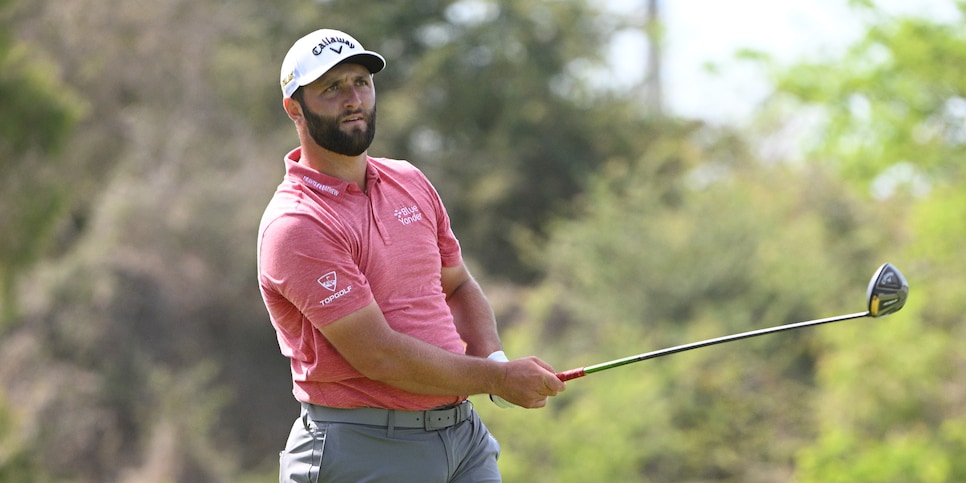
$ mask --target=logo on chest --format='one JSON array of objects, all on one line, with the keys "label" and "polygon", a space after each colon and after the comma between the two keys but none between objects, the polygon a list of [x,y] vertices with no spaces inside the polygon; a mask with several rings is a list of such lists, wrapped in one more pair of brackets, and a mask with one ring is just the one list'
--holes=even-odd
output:
[{"label": "logo on chest", "polygon": [[423,220],[423,215],[417,205],[413,205],[410,207],[405,207],[394,209],[393,216],[403,225],[408,225]]}]

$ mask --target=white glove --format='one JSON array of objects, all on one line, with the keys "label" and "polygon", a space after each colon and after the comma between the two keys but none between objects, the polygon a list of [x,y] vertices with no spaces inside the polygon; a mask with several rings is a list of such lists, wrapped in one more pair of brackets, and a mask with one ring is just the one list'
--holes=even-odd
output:
[{"label": "white glove", "polygon": [[[490,394],[489,397],[492,402],[499,407],[504,408],[511,408],[515,405],[496,395]],[[493,360],[500,362],[508,362],[509,360],[503,350],[499,350],[501,351],[496,351],[490,354],[487,358]]]}]

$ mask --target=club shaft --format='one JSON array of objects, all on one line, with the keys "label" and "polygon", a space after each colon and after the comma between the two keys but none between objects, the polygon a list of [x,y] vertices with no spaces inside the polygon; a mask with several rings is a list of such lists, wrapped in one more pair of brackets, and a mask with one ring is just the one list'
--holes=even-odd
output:
[{"label": "club shaft", "polygon": [[633,363],[712,345],[805,327],[871,316],[870,311],[862,312],[789,324],[730,335],[720,337],[658,350],[624,358],[561,372],[556,375],[562,382],[597,372]]}]

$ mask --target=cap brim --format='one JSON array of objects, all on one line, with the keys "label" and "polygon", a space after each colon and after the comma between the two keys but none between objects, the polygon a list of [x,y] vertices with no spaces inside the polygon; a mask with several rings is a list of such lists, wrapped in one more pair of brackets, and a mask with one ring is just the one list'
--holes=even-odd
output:
[{"label": "cap brim", "polygon": [[365,67],[373,74],[377,73],[384,69],[386,64],[385,60],[381,55],[371,52],[364,52],[350,56],[342,60],[334,65],[339,65],[349,63],[353,63],[361,65]]}]

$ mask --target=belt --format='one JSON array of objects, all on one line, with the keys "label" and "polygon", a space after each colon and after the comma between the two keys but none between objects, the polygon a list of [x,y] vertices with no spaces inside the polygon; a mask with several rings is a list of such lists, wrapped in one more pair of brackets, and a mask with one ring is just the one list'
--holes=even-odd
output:
[{"label": "belt", "polygon": [[313,421],[345,423],[401,428],[420,428],[430,432],[450,427],[469,419],[472,414],[472,405],[468,399],[458,404],[450,406],[422,411],[411,411],[376,408],[335,408],[316,405],[302,402],[302,406],[304,410]]}]

